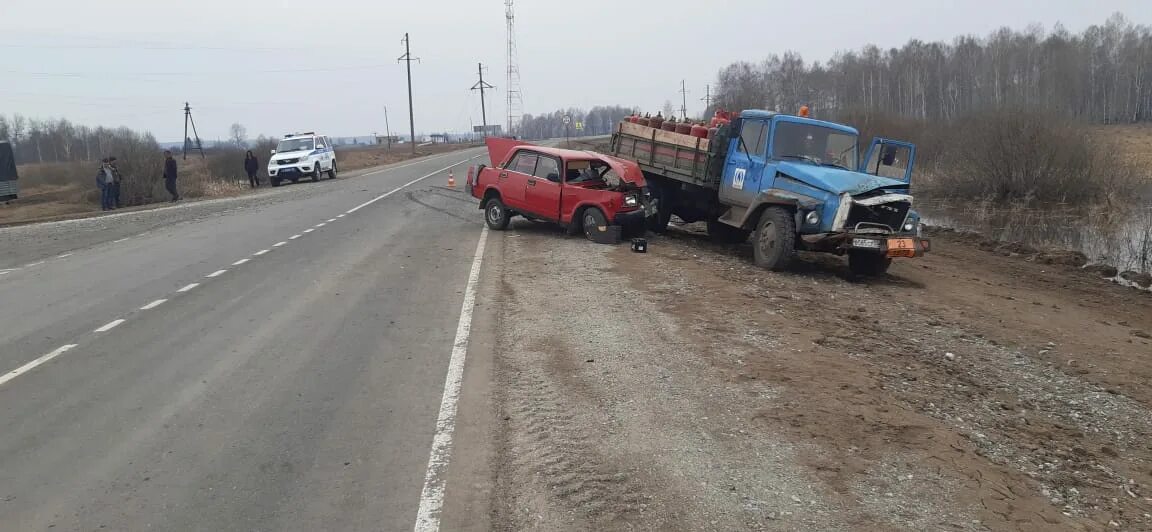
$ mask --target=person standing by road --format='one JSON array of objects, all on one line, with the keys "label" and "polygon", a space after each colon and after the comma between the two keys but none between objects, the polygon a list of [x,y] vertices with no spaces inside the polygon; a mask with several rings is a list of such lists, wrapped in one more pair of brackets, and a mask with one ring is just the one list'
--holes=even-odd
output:
[{"label": "person standing by road", "polygon": [[175,160],[172,156],[171,151],[165,149],[164,154],[165,159],[163,176],[166,189],[172,197],[171,202],[175,202],[181,199],[176,186],[177,172],[177,165]]},{"label": "person standing by road", "polygon": [[258,160],[251,150],[247,150],[245,158],[244,165],[249,181],[251,187],[254,188],[258,187],[260,183],[258,176],[259,162]]},{"label": "person standing by road", "polygon": [[96,182],[100,191],[101,199],[101,207],[103,211],[108,211],[114,208],[113,184],[114,176],[108,157],[101,160],[101,165],[96,176]]},{"label": "person standing by road", "polygon": [[111,169],[113,179],[112,188],[112,203],[114,208],[118,209],[122,207],[121,196],[121,186],[123,178],[116,164],[117,158],[111,155],[108,159],[110,169]]}]

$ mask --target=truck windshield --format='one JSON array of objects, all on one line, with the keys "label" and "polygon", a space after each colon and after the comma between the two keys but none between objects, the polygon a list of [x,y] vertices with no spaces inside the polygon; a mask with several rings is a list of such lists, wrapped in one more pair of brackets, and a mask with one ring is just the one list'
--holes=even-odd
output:
[{"label": "truck windshield", "polygon": [[776,127],[772,150],[774,157],[780,159],[797,159],[809,161],[815,164],[833,166],[849,169],[853,169],[857,163],[857,136],[852,134],[819,125],[789,122],[779,122]]},{"label": "truck windshield", "polygon": [[285,153],[305,150],[309,151],[313,150],[313,139],[309,138],[301,138],[299,139],[287,139],[280,141],[277,147],[277,153]]}]

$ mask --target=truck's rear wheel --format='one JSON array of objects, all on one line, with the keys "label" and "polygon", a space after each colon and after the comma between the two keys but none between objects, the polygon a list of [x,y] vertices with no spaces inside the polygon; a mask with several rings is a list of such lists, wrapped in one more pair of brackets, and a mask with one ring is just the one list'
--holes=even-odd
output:
[{"label": "truck's rear wheel", "polygon": [[750,231],[728,225],[718,221],[707,221],[707,231],[710,238],[716,243],[731,244],[738,244],[746,241],[750,233]]},{"label": "truck's rear wheel", "polygon": [[849,268],[854,274],[864,276],[876,276],[885,275],[893,259],[874,252],[859,251],[850,251],[848,260]]},{"label": "truck's rear wheel", "polygon": [[499,198],[493,197],[487,201],[485,208],[485,217],[488,227],[494,230],[505,230],[509,225],[511,214]]},{"label": "truck's rear wheel", "polygon": [[778,271],[787,269],[795,255],[795,242],[796,238],[795,223],[792,213],[780,207],[769,207],[761,213],[755,234],[754,251],[754,261],[757,266],[771,270]]}]

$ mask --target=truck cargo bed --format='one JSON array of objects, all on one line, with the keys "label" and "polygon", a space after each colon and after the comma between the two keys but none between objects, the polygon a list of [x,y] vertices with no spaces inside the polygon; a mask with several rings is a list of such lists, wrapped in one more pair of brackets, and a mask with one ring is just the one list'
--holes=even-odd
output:
[{"label": "truck cargo bed", "polygon": [[623,122],[618,124],[613,135],[610,155],[634,161],[645,171],[695,185],[714,189],[719,186],[723,158],[712,149],[711,140],[662,130],[638,124]]}]

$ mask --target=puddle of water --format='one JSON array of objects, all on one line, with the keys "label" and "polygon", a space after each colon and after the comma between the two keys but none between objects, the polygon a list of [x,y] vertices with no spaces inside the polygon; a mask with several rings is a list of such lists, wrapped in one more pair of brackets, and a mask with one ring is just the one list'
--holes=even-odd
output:
[{"label": "puddle of water", "polygon": [[984,203],[965,203],[954,201],[918,202],[917,207],[925,224],[979,232],[1001,241],[1019,241],[1040,249],[1063,249],[1081,251],[1093,262],[1112,265],[1121,270],[1152,271],[1152,200],[1143,200],[1139,205],[1122,214],[1093,210],[1063,208],[1047,209],[1032,209],[1013,207],[997,207]]}]

